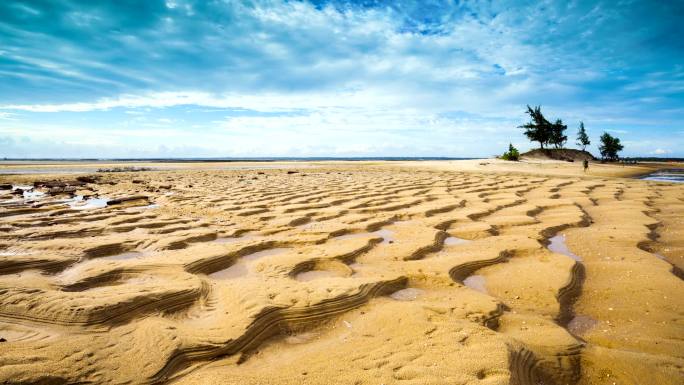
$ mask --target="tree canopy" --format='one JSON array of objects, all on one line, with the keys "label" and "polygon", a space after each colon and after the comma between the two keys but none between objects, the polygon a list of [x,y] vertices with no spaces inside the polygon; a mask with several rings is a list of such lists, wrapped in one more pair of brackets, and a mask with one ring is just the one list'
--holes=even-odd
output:
[{"label": "tree canopy", "polygon": [[542,113],[540,105],[533,108],[527,104],[527,109],[526,113],[530,115],[531,121],[519,127],[525,129],[524,133],[528,138],[529,140],[540,143],[540,148],[544,149],[544,146],[554,145],[555,148],[562,148],[567,140],[567,136],[563,132],[567,129],[567,125],[564,125],[561,119],[558,119],[553,123],[546,119]]},{"label": "tree canopy", "polygon": [[562,148],[567,141],[567,136],[563,132],[567,129],[567,125],[564,125],[561,119],[557,119],[555,123],[550,127],[550,136],[549,143],[553,144],[555,148]]},{"label": "tree canopy", "polygon": [[519,127],[525,129],[525,134],[531,142],[539,142],[542,149],[544,148],[544,145],[548,143],[550,136],[550,132],[549,128],[551,124],[542,114],[540,106],[536,106],[534,109],[527,104],[527,111],[526,113],[530,115],[531,121]]},{"label": "tree canopy", "polygon": [[582,151],[584,151],[587,145],[591,144],[591,143],[585,129],[584,124],[581,120],[580,123],[577,135],[577,140],[576,144],[582,148]]},{"label": "tree canopy", "polygon": [[607,159],[613,161],[619,160],[618,152],[622,151],[624,146],[620,143],[620,139],[612,136],[605,131],[600,138],[601,144],[599,147],[600,152],[603,159]]}]

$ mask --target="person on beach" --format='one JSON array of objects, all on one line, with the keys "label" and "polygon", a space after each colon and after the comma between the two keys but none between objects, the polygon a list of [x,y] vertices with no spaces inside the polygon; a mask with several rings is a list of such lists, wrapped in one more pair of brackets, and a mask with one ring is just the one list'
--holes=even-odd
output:
[{"label": "person on beach", "polygon": [[586,172],[588,168],[589,164],[588,160],[586,158],[583,162],[583,166],[584,172]]}]

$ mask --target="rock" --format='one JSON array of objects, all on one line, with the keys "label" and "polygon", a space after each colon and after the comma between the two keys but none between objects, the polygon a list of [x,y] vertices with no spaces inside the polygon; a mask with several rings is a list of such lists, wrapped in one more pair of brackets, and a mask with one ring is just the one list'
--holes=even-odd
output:
[{"label": "rock", "polygon": [[77,181],[85,183],[97,183],[97,181],[99,177],[97,176],[80,176],[76,178]]},{"label": "rock", "polygon": [[48,193],[50,195],[70,194],[74,194],[76,192],[77,188],[78,187],[72,186],[65,186],[63,187],[53,187],[49,188]]},{"label": "rock", "polygon": [[287,171],[287,174],[296,174],[300,172],[297,171]]},{"label": "rock", "polygon": [[0,337],[0,342],[5,342],[8,341],[4,338]]},{"label": "rock", "polygon": [[87,183],[82,181],[77,180],[69,181],[50,180],[48,181],[34,181],[34,187],[42,187],[51,189],[54,188],[65,188],[69,186],[83,186]]},{"label": "rock", "polygon": [[108,206],[120,204],[131,201],[140,200],[149,200],[148,196],[138,195],[136,196],[127,197],[112,199],[107,202]]},{"label": "rock", "polygon": [[23,189],[19,188],[18,188],[14,190],[13,189],[11,193],[17,195],[23,195],[24,191]]},{"label": "rock", "polygon": [[0,184],[0,190],[10,190],[12,189],[12,185],[10,184]]}]

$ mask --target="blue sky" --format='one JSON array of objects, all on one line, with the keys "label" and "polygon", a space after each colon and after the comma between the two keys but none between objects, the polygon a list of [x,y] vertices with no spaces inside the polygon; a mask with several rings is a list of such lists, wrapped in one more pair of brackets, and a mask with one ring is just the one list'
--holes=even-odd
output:
[{"label": "blue sky", "polygon": [[5,1],[0,2],[0,156],[14,157],[421,156],[489,156],[503,152],[510,141],[523,150],[533,147],[516,127],[525,122],[525,104],[540,104],[548,118],[563,118],[572,140],[581,119],[589,132],[595,154],[599,135],[605,130],[623,139],[626,155],[684,156],[684,24],[679,20],[684,13],[683,1],[331,1],[75,1]]}]

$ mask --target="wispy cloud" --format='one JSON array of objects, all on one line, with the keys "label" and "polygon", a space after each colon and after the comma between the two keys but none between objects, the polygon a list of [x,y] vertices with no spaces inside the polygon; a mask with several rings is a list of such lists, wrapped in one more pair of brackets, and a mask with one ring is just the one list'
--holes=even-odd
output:
[{"label": "wispy cloud", "polygon": [[[78,130],[69,143],[91,143],[105,134],[109,139],[106,153],[136,151],[146,154],[187,144],[204,154],[238,150],[213,144],[225,137],[234,145],[283,156],[295,152],[357,148],[363,151],[407,151],[408,156],[430,149],[446,155],[488,155],[499,152],[498,143],[524,140],[516,126],[522,123],[524,104],[542,104],[549,115],[571,123],[583,119],[592,134],[607,130],[637,141],[646,135],[663,138],[682,130],[683,112],[684,48],[678,38],[684,31],[677,17],[682,5],[637,1],[618,7],[609,2],[495,2],[409,1],[372,3],[341,0],[316,2],[268,0],[249,2],[161,1],[129,2],[72,2],[30,3],[11,1],[0,2],[0,135],[33,139],[38,151],[56,151],[38,134],[43,126],[62,133]],[[111,135],[123,129],[154,139],[134,146]],[[277,137],[289,129],[297,139],[285,146],[264,146],[264,138]],[[401,143],[393,146],[367,146],[367,140]],[[174,131],[172,136],[158,136],[160,128]],[[225,135],[243,133],[239,143]],[[681,135],[671,139],[684,148]]]}]

